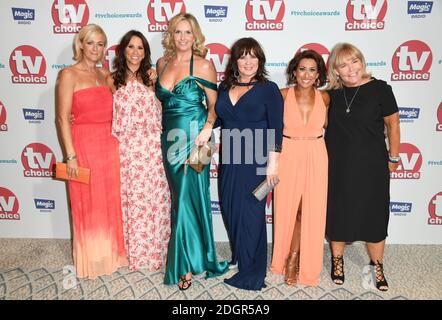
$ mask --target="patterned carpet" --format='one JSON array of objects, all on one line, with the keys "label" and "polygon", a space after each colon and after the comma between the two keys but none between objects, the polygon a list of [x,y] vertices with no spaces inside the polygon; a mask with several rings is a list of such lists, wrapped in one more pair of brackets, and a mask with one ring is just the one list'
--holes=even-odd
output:
[{"label": "patterned carpet", "polygon": [[[324,267],[321,277],[321,284],[317,287],[300,286],[291,287],[284,284],[283,277],[269,272],[266,279],[267,287],[260,291],[249,291],[233,288],[223,283],[224,277],[205,280],[203,275],[194,276],[191,288],[185,291],[178,290],[177,286],[167,286],[163,284],[164,270],[153,272],[136,271],[131,273],[127,268],[122,268],[110,276],[104,276],[94,280],[78,280],[73,273],[70,240],[18,239],[0,239],[0,299],[13,300],[31,299],[36,300],[52,300],[107,299],[130,300],[134,299],[147,300],[281,300],[285,299],[302,300],[369,300],[442,299],[442,246],[432,245],[387,245],[385,261],[386,275],[391,288],[386,294],[367,286],[367,277],[363,278],[363,269],[368,261],[363,244],[358,243],[348,246],[345,255],[345,264],[346,280],[344,286],[335,286],[329,278],[330,262],[329,249],[325,247]],[[217,243],[217,248],[220,259],[228,259],[230,252],[227,243]],[[236,271],[231,269],[225,277],[233,275]]]}]

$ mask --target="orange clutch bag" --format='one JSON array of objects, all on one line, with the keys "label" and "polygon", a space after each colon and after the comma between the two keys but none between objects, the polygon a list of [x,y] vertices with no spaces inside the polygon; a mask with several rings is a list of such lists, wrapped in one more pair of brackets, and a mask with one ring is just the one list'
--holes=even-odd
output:
[{"label": "orange clutch bag", "polygon": [[71,177],[68,176],[66,163],[58,162],[56,163],[55,178],[58,179],[72,181],[74,181],[82,183],[89,184],[90,176],[90,168],[78,167],[78,174],[77,178]]}]

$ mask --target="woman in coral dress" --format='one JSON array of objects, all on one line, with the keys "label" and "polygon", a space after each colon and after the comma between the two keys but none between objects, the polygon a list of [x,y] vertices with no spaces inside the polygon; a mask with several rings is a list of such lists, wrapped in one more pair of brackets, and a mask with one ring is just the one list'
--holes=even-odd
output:
[{"label": "woman in coral dress", "polygon": [[161,104],[156,98],[153,86],[156,72],[151,68],[150,47],[144,35],[138,31],[132,30],[124,35],[119,44],[114,65],[116,70],[109,79],[110,83],[114,90],[114,107],[112,132],[120,142],[121,193],[125,241],[130,270],[145,269],[149,271],[155,271],[165,266],[168,244],[170,236],[170,193],[163,165],[161,150]]},{"label": "woman in coral dress", "polygon": [[[68,176],[78,176],[78,167],[90,168],[90,183],[69,182],[69,190],[72,214],[73,232],[73,257],[77,276],[81,278],[95,278],[102,275],[110,275],[120,267],[128,264],[124,247],[123,230],[119,188],[120,184],[119,173],[118,142],[111,134],[112,107],[113,99],[110,88],[106,84],[107,71],[96,67],[97,63],[102,60],[106,43],[106,36],[99,26],[91,24],[83,27],[75,39],[75,58],[78,62],[74,65],[62,70],[57,81],[56,95],[57,105],[57,119],[67,164]],[[71,113],[75,120],[71,126]]]},{"label": "woman in coral dress", "polygon": [[290,61],[287,71],[288,83],[296,86],[280,90],[284,98],[284,135],[279,167],[280,182],[277,186],[275,192],[274,237],[274,245],[271,272],[285,275],[285,282],[289,285],[296,285],[299,279],[299,284],[314,286],[318,285],[322,268],[326,214],[328,158],[323,136],[323,131],[326,121],[326,115],[329,102],[329,97],[327,93],[318,91],[315,87],[319,87],[325,84],[326,76],[325,64],[321,56],[314,51],[308,50],[298,54]]}]

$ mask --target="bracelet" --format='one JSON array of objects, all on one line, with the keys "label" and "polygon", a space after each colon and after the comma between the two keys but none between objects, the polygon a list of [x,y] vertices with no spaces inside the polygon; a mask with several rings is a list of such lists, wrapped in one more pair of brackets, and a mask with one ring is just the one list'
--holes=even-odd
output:
[{"label": "bracelet", "polygon": [[65,159],[65,161],[69,161],[77,159],[76,155],[74,154],[72,155],[68,155]]},{"label": "bracelet", "polygon": [[389,155],[389,162],[393,163],[397,163],[401,160],[400,156],[392,157],[394,156]]}]

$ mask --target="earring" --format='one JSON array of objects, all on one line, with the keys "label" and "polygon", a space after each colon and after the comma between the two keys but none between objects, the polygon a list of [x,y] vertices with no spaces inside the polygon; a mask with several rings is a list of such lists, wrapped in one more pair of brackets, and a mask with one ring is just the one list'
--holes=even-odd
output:
[{"label": "earring", "polygon": [[238,79],[240,75],[238,70],[235,70],[233,75],[234,75],[235,78]]}]

